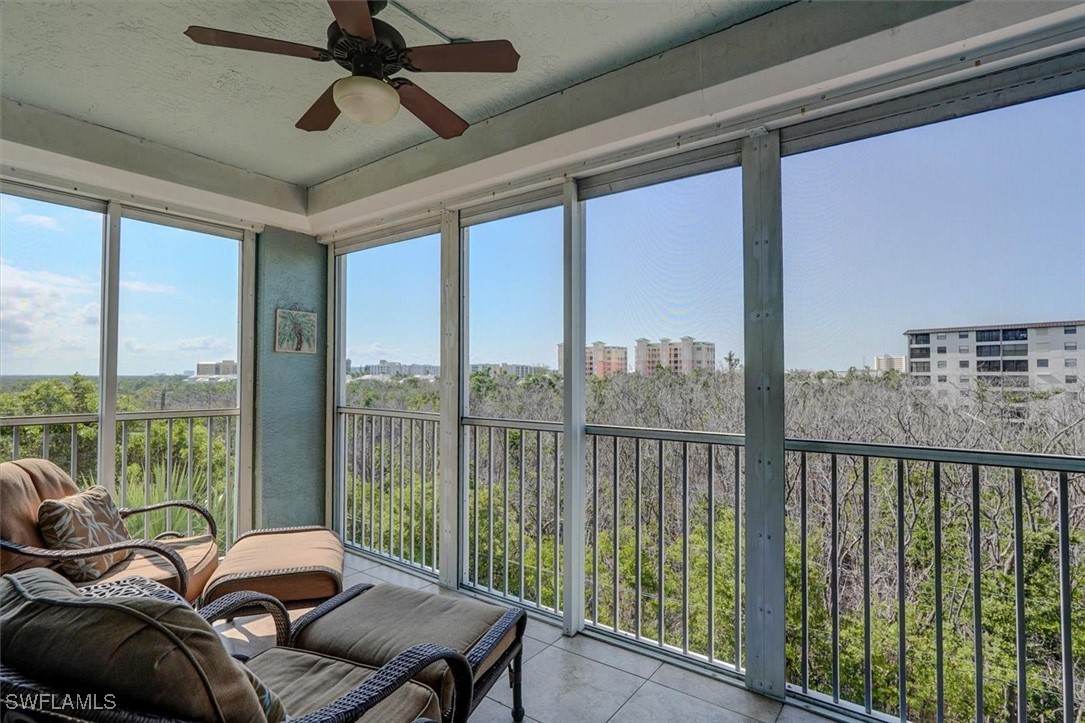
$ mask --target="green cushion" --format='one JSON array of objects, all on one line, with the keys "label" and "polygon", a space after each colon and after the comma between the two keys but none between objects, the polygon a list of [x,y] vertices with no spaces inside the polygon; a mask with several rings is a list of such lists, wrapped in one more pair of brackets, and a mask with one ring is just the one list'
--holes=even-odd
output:
[{"label": "green cushion", "polygon": [[267,719],[262,704],[240,663],[230,657],[214,629],[189,606],[147,597],[88,598],[55,571],[37,567],[0,578],[0,653],[5,664],[60,691],[96,691],[115,694],[118,707],[195,721],[218,721],[230,723],[264,723]]}]

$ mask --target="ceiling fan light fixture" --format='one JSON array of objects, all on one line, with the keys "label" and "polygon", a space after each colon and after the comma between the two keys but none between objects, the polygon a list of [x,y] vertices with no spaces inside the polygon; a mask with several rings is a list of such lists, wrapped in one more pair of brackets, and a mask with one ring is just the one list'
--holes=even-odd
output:
[{"label": "ceiling fan light fixture", "polygon": [[382,123],[389,120],[396,115],[400,106],[400,97],[396,90],[387,82],[368,76],[350,76],[336,82],[333,89],[333,95],[336,106],[347,116],[358,121],[368,123]]}]

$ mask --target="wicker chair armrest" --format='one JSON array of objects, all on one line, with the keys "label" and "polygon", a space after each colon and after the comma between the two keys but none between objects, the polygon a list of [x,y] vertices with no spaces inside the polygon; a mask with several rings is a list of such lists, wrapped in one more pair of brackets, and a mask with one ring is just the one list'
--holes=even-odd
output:
[{"label": "wicker chair armrest", "polygon": [[190,501],[182,500],[175,500],[156,503],[139,507],[127,508],[121,508],[118,510],[122,518],[126,518],[131,515],[171,507],[182,507],[196,512],[204,518],[207,524],[208,532],[212,537],[217,537],[217,525],[211,513],[204,507]]},{"label": "wicker chair armrest", "polygon": [[519,626],[519,632],[517,637],[522,637],[526,621],[526,612],[520,608],[510,608],[503,615],[472,647],[466,654],[473,671],[478,672],[481,665],[489,656],[498,644],[512,628]]},{"label": "wicker chair armrest", "polygon": [[230,593],[199,609],[198,612],[209,624],[221,619],[236,616],[244,610],[247,615],[252,608],[261,608],[273,618],[276,630],[276,646],[288,646],[290,642],[290,621],[288,612],[282,602],[272,596],[254,591],[240,591]]},{"label": "wicker chair armrest", "polygon": [[467,660],[460,654],[448,648],[432,644],[421,644],[407,649],[395,656],[358,687],[318,709],[296,719],[292,719],[293,723],[347,723],[356,720],[391,695],[429,665],[442,660],[448,664],[453,674],[455,692],[450,723],[466,723],[471,712],[473,685],[473,676]]},{"label": "wicker chair armrest", "polygon": [[128,540],[95,547],[69,550],[46,549],[23,545],[6,540],[0,539],[0,549],[25,556],[61,562],[127,550],[148,550],[165,558],[176,569],[178,582],[178,593],[185,597],[189,581],[189,572],[181,555],[175,550],[158,542],[146,539]]},{"label": "wicker chair armrest", "polygon": [[293,622],[291,628],[289,645],[294,646],[303,629],[337,607],[354,598],[372,588],[372,584],[362,583],[351,587],[330,598],[312,609]]}]

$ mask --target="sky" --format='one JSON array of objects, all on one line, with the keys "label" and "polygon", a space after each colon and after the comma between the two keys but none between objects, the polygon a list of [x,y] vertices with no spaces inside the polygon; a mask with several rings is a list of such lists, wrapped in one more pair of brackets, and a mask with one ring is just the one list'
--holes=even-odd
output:
[{"label": "sky", "polygon": [[[905,329],[922,327],[1085,319],[1085,92],[1079,92],[785,158],[782,162],[784,215],[785,367],[795,369],[873,368],[876,355],[905,353]],[[587,201],[587,338],[629,347],[632,364],[634,339],[690,336],[715,343],[718,363],[729,350],[743,357],[740,169],[730,169]],[[557,345],[562,335],[562,230],[560,209],[554,208],[471,227],[469,234],[470,354],[471,361],[557,364]],[[348,356],[355,365],[384,360],[437,363],[439,355],[439,241],[433,236],[348,255]]]},{"label": "sky", "polygon": [[[0,203],[0,374],[98,375],[103,214],[3,194]],[[123,376],[193,371],[197,362],[237,358],[238,241],[124,218],[121,224],[118,373]]]},{"label": "sky", "polygon": [[[876,355],[904,353],[906,328],[1085,319],[1085,91],[1075,93],[784,158],[782,162],[786,368],[842,370],[872,364]],[[632,364],[634,339],[685,336],[715,342],[718,362],[732,349],[742,359],[741,175],[739,169],[729,169],[587,201],[587,340],[628,347]],[[101,215],[4,195],[0,212],[0,373],[97,373]],[[120,374],[190,371],[197,361],[236,358],[237,242],[125,219],[122,229]],[[562,336],[562,221],[559,207],[469,227],[469,355],[472,362],[557,365],[557,345]],[[439,238],[433,235],[346,255],[346,354],[354,365],[387,361],[439,363]]]}]

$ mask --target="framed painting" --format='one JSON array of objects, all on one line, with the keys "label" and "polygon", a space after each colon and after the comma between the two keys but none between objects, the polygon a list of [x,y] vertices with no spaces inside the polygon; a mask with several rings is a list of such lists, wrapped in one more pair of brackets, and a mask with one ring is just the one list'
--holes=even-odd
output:
[{"label": "framed painting", "polygon": [[316,354],[317,336],[317,313],[286,309],[277,309],[276,314],[275,351],[278,352]]}]

